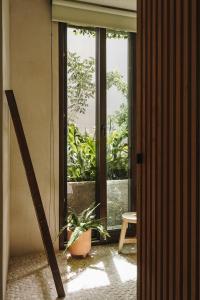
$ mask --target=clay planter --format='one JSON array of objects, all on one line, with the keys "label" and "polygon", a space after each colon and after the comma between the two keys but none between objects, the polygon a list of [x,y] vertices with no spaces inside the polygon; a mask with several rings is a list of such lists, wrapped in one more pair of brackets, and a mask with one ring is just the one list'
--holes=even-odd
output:
[{"label": "clay planter", "polygon": [[[89,253],[91,249],[91,229],[90,229],[85,232],[81,234],[81,235],[68,249],[68,250],[72,256],[76,257],[77,256],[81,256],[86,257]],[[73,232],[68,230],[67,232],[67,236],[68,240],[69,240],[72,233]]]}]

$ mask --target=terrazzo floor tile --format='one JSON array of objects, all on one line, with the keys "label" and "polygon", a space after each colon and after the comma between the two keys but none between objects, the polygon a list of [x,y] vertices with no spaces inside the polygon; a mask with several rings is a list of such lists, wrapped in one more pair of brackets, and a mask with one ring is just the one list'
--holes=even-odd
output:
[{"label": "terrazzo floor tile", "polygon": [[[121,300],[136,300],[136,290],[137,270],[135,249],[129,245],[125,246],[123,254],[118,254],[117,249],[117,245],[107,245],[103,246],[96,246],[92,247],[91,254],[85,259],[77,259],[73,258],[69,255],[65,256],[61,252],[57,253],[57,257],[66,295],[64,299],[77,300]],[[9,268],[7,291],[6,300],[12,300],[16,299],[25,300],[30,300],[34,299],[41,300],[53,300],[57,299],[57,295],[51,273],[46,261],[45,253],[41,253],[12,258],[11,257]]]}]

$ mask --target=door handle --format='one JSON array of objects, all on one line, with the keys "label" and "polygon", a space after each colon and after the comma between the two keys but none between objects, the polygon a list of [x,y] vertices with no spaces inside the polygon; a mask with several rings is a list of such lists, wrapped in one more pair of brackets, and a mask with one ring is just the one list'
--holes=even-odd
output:
[{"label": "door handle", "polygon": [[102,132],[105,137],[106,135],[106,126],[107,125],[103,124],[101,126],[101,132]]},{"label": "door handle", "polygon": [[136,156],[136,163],[139,164],[143,164],[143,153],[137,153]]}]

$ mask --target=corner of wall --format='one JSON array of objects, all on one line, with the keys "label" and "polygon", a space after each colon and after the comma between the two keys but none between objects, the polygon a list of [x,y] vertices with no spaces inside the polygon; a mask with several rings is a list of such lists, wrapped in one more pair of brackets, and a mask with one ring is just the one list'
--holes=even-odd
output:
[{"label": "corner of wall", "polygon": [[1,0],[1,46],[1,79],[0,89],[1,97],[1,115],[0,120],[1,124],[0,129],[0,140],[1,138],[0,147],[0,156],[1,164],[0,162],[1,181],[0,193],[1,201],[1,239],[0,243],[1,251],[1,298],[4,299],[5,297],[7,276],[9,259],[10,229],[9,231],[10,219],[10,153],[10,120],[8,106],[5,97],[4,91],[10,88],[10,32],[9,28],[10,18],[9,19],[10,11],[10,6],[9,8],[10,1],[6,0]]}]

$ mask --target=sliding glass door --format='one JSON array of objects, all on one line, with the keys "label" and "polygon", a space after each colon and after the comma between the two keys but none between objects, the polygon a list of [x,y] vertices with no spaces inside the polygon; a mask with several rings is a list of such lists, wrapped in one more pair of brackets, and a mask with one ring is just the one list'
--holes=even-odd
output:
[{"label": "sliding glass door", "polygon": [[96,78],[96,69],[95,65],[96,45],[95,38],[96,34],[94,30],[89,30],[85,33],[82,33],[81,30],[73,27],[68,27],[67,30],[67,85],[67,154],[66,152],[67,160],[67,208],[73,210],[79,213],[95,202],[96,178]]},{"label": "sliding glass door", "polygon": [[[74,27],[66,27],[64,37],[66,45],[65,75],[64,86],[65,96],[66,122],[64,155],[66,159],[64,168],[66,181],[65,216],[70,209],[80,212],[94,202],[101,203],[96,212],[97,217],[102,218],[102,222],[107,226],[111,236],[110,241],[118,240],[123,213],[133,210],[135,202],[133,185],[134,150],[133,117],[130,113],[134,105],[134,85],[133,81],[134,65],[132,51],[135,52],[134,35],[123,32],[111,31],[104,29],[79,28]],[[98,236],[94,237],[98,240]]]}]

